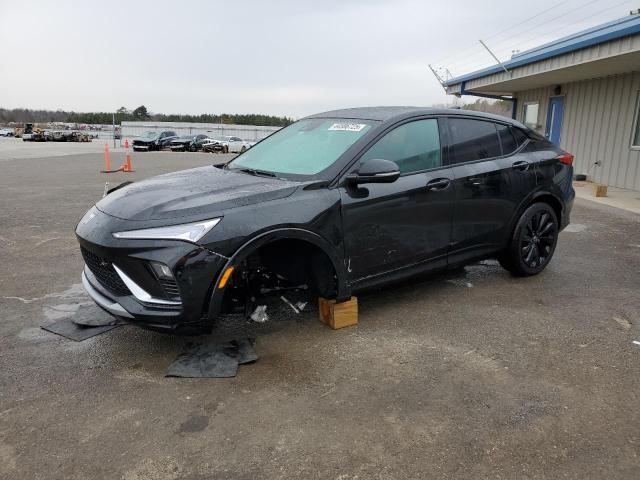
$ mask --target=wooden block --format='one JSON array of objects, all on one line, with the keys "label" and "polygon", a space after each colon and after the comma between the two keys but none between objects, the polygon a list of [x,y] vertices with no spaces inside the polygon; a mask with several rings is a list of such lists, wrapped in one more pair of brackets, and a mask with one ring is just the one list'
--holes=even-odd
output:
[{"label": "wooden block", "polygon": [[594,189],[594,196],[597,197],[606,197],[607,195],[607,185],[596,184],[595,183],[593,187]]},{"label": "wooden block", "polygon": [[333,300],[329,300],[324,298],[319,298],[319,318],[321,322],[326,324],[333,329],[339,329],[358,324],[358,306],[356,297],[351,297],[351,299],[345,302],[337,303]]}]

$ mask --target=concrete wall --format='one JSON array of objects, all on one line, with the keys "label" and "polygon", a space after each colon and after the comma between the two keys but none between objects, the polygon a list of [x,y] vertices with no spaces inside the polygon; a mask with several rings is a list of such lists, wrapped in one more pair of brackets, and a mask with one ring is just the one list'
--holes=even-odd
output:
[{"label": "concrete wall", "polygon": [[195,123],[175,122],[157,122],[145,121],[141,122],[125,121],[121,125],[122,131],[122,139],[126,138],[130,139],[140,135],[147,131],[162,130],[171,130],[175,131],[177,135],[204,134],[214,137],[225,135],[236,136],[248,141],[256,141],[262,139],[281,128],[278,127],[220,124]]},{"label": "concrete wall", "polygon": [[[625,74],[564,84],[561,85],[561,94],[565,96],[565,107],[560,147],[575,155],[574,172],[587,174],[595,181],[612,186],[636,190],[640,190],[640,150],[631,147],[640,83],[640,71]],[[523,121],[524,103],[532,101],[539,101],[538,132],[545,134],[549,98],[554,95],[552,86],[533,90],[517,92],[518,106],[517,120]]]}]

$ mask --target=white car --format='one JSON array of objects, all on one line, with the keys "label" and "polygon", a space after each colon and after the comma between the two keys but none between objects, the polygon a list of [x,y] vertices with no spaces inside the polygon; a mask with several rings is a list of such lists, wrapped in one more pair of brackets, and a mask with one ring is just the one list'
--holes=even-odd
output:
[{"label": "white car", "polygon": [[6,128],[2,128],[1,130],[0,128],[0,136],[8,137],[13,136],[14,132],[13,129]]},{"label": "white car", "polygon": [[254,143],[246,141],[238,137],[232,136],[222,136],[220,137],[212,138],[211,141],[203,144],[203,151],[214,152],[221,151],[225,153],[241,153],[250,148]]}]

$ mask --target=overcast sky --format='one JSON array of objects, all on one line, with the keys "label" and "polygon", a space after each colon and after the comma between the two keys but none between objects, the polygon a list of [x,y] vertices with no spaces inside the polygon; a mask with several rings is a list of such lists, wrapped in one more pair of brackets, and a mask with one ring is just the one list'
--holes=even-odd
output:
[{"label": "overcast sky", "polygon": [[596,24],[627,15],[637,0],[613,0],[458,0],[454,2],[401,0],[175,1],[28,1],[0,0],[0,108],[24,107],[84,111],[112,111],[123,105],[132,108],[143,104],[154,113],[263,113],[298,117],[333,108],[369,105],[424,105],[451,102],[427,67],[429,62],[448,67],[455,76],[491,64],[491,58],[476,41],[481,37],[505,59],[514,48],[524,49]]}]

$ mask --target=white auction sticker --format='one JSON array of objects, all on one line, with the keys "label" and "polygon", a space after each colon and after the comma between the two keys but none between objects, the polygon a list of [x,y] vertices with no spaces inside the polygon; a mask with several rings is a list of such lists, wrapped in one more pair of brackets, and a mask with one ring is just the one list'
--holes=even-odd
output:
[{"label": "white auction sticker", "polygon": [[335,123],[327,130],[334,131],[344,131],[359,132],[366,127],[366,124],[350,123]]}]

